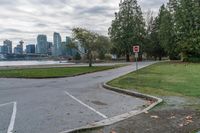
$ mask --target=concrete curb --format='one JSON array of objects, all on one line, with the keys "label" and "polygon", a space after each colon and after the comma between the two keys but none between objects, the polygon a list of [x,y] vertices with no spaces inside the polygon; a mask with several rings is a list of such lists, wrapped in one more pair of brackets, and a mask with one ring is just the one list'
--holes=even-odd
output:
[{"label": "concrete curb", "polygon": [[144,113],[148,111],[153,108],[159,104],[163,102],[164,101],[160,98],[155,97],[150,95],[140,93],[128,90],[126,90],[115,87],[110,86],[106,83],[105,83],[101,86],[104,87],[106,89],[120,93],[136,97],[141,98],[150,101],[154,102],[151,105],[146,108],[142,110],[134,110],[130,112],[117,116],[110,118],[97,122],[90,124],[89,125],[74,129],[62,132],[59,133],[78,133],[78,132],[90,130],[100,128],[106,126],[112,125],[113,124],[124,120],[139,114]]},{"label": "concrete curb", "polygon": [[152,109],[153,108],[159,104],[163,102],[163,99],[153,96],[146,94],[144,94],[137,92],[129,90],[127,90],[116,87],[109,86],[107,83],[104,83],[103,86],[104,88],[110,90],[120,93],[136,97],[150,101],[154,102],[149,106],[141,111],[140,114]]}]

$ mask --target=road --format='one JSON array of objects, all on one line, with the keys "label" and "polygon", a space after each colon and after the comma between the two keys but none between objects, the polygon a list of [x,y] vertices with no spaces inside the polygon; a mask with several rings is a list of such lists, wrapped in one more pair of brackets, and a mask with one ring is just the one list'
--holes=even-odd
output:
[{"label": "road", "polygon": [[[136,110],[140,107],[146,103],[144,100],[128,96],[107,90],[100,87],[101,83],[105,82],[135,70],[135,65],[131,65],[125,67],[106,71],[88,74],[74,77],[55,79],[0,79],[0,133],[58,133],[85,125],[128,112],[132,110]],[[139,64],[141,68],[149,65],[154,62],[143,62]]]}]

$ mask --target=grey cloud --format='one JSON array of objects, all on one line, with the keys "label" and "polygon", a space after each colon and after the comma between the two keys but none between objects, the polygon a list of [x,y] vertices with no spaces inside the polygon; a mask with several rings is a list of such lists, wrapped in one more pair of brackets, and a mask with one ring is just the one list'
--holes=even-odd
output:
[{"label": "grey cloud", "polygon": [[48,25],[43,23],[38,23],[34,25],[37,27],[48,27]]},{"label": "grey cloud", "polygon": [[114,11],[112,10],[114,9],[108,6],[96,6],[89,8],[81,11],[81,13],[94,14],[107,14],[111,12],[109,11]]},{"label": "grey cloud", "polygon": [[11,32],[18,33],[23,32],[23,31],[16,29],[9,28],[5,29],[1,29],[0,32],[0,33],[4,33]]},{"label": "grey cloud", "polygon": [[[118,10],[118,6],[119,0],[26,0],[28,1],[22,0],[0,0],[0,10],[1,8],[0,17],[1,18],[0,25],[0,40],[8,39],[23,38],[27,40],[33,40],[39,33],[47,34],[49,39],[52,39],[53,32],[56,31],[62,33],[63,37],[70,34],[73,27],[81,26],[102,34],[107,35],[107,30],[111,23],[112,19],[114,19],[114,12]],[[139,3],[144,11],[149,9],[158,10],[159,6],[167,0],[139,0]]]},{"label": "grey cloud", "polygon": [[17,1],[13,0],[0,0],[0,4],[1,6],[10,5],[14,5],[18,2]]}]

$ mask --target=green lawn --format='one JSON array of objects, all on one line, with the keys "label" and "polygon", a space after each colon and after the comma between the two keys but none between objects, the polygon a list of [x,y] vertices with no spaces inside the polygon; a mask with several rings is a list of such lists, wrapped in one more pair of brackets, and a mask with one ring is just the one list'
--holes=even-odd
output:
[{"label": "green lawn", "polygon": [[172,95],[170,96],[176,95],[185,96],[200,97],[200,64],[185,63],[177,62],[164,62],[166,63],[161,63],[155,64],[140,70],[136,73],[136,72],[131,73],[127,75],[114,80],[108,83],[110,85],[123,88],[126,89],[135,89],[141,92],[156,95],[166,96],[167,95]]},{"label": "green lawn", "polygon": [[34,68],[20,69],[16,69],[0,70],[0,78],[48,78],[65,77],[75,76],[77,75],[89,73],[106,70],[121,67],[126,65],[116,65],[114,66],[106,66],[88,67],[72,67],[48,68]]}]

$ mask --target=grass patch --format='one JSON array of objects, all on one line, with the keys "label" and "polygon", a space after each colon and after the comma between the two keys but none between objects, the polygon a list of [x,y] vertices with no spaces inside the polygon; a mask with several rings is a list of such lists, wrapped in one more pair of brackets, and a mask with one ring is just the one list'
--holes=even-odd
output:
[{"label": "grass patch", "polygon": [[112,69],[124,66],[126,65],[115,65],[113,66],[103,66],[85,67],[69,67],[51,68],[36,68],[18,69],[14,69],[0,70],[0,78],[50,78],[67,77],[74,76],[83,74],[95,72]]},{"label": "grass patch", "polygon": [[166,62],[162,63],[158,63],[145,68],[140,70],[136,72],[133,72],[127,75],[123,76],[108,83],[110,85],[126,89],[135,89],[139,91],[139,92],[151,94],[155,95],[168,96],[168,95],[173,96],[185,96],[200,97],[200,64],[189,63],[171,62]]}]

